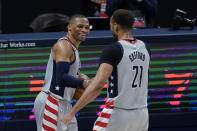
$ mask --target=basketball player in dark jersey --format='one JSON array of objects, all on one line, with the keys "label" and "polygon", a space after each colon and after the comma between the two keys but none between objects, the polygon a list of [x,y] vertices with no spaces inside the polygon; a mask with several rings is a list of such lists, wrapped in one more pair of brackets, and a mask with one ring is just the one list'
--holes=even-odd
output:
[{"label": "basketball player in dark jersey", "polygon": [[72,124],[66,125],[60,121],[60,117],[71,109],[72,106],[71,103],[76,88],[83,88],[87,87],[88,80],[86,75],[79,73],[81,65],[79,55],[78,48],[81,42],[84,41],[89,33],[89,22],[87,18],[82,15],[74,15],[71,19],[68,25],[68,32],[66,36],[59,39],[53,47],[50,54],[49,60],[47,66],[45,77],[45,83],[41,91],[36,98],[34,106],[34,111],[36,119],[37,127],[37,131],[45,131],[43,130],[52,131],[78,131],[77,122],[75,116],[72,120]]},{"label": "basketball player in dark jersey", "polygon": [[148,84],[148,75],[150,56],[150,50],[143,41],[133,38],[131,31],[134,20],[134,16],[132,12],[124,9],[119,9],[114,12],[111,18],[110,22],[110,26],[113,36],[115,42],[104,49],[101,55],[100,60],[100,66],[96,75],[94,79],[83,94],[82,96],[71,110],[60,119],[66,124],[70,124],[72,119],[77,112],[83,107],[97,97],[100,93],[104,84],[105,84],[108,79],[108,87],[107,100],[105,108],[104,108],[94,124],[93,131],[147,131],[148,129],[149,118],[147,106]]}]

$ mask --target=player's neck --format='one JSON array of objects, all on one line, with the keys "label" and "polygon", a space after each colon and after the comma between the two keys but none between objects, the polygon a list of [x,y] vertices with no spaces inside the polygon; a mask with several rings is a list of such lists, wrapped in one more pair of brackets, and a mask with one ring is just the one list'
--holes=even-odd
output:
[{"label": "player's neck", "polygon": [[73,38],[73,36],[69,34],[67,34],[67,36],[70,41],[75,47],[75,48],[79,49],[78,48],[80,44],[80,42]]},{"label": "player's neck", "polygon": [[119,32],[118,36],[118,40],[127,39],[134,39],[131,32],[129,31],[125,32],[121,31],[123,32]]}]

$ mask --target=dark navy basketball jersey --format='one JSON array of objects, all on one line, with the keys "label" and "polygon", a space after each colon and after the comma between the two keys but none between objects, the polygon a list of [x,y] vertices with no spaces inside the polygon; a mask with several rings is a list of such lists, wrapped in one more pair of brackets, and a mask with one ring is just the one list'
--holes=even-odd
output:
[{"label": "dark navy basketball jersey", "polygon": [[[75,88],[65,87],[62,88],[56,85],[56,63],[53,59],[52,56],[52,52],[51,51],[49,58],[49,60],[47,66],[45,77],[45,83],[42,89],[42,91],[47,92],[49,92],[54,96],[59,99],[66,99],[68,101],[72,101],[73,96],[75,91]],[[72,44],[67,37],[64,37],[59,40],[67,40],[70,45],[71,43],[74,52],[75,58],[74,62],[70,64],[70,66],[68,74],[73,76],[77,78],[78,78],[78,74],[81,67],[81,65],[78,51]]]}]

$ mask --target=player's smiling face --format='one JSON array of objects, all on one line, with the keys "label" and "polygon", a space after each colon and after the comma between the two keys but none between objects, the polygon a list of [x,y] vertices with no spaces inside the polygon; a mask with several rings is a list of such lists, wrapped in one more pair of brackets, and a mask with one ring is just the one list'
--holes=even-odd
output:
[{"label": "player's smiling face", "polygon": [[71,32],[73,36],[77,41],[81,41],[80,42],[85,40],[90,31],[89,26],[89,22],[87,18],[76,18],[72,23],[69,28],[70,34]]}]

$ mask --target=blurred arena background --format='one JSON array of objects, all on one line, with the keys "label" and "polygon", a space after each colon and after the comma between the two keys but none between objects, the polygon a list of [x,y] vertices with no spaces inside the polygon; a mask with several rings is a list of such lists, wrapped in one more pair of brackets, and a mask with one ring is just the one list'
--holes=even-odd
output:
[{"label": "blurred arena background", "polygon": [[[0,14],[2,26],[2,32],[5,33],[21,33],[28,32],[28,28],[27,28],[30,24],[38,15],[46,13],[60,13],[65,15],[70,16],[76,13],[84,13],[84,9],[87,5],[86,4],[88,0],[74,0],[70,1],[64,0],[56,2],[55,1],[41,0],[43,1],[31,0],[27,1],[23,0],[18,1],[8,0],[0,0],[1,5],[0,8],[1,9]],[[196,14],[197,10],[193,4],[197,1],[193,0],[158,0],[158,13],[155,19],[155,26],[160,27],[169,27],[172,22],[172,18],[176,9],[178,8],[188,12],[189,15],[196,18],[197,16]]]},{"label": "blurred arena background", "polygon": [[[0,12],[2,34],[0,34],[0,126],[2,131],[9,131],[13,130],[18,131],[36,131],[36,126],[33,111],[33,106],[35,97],[42,88],[45,70],[50,48],[58,38],[65,35],[66,32],[29,33],[28,28],[30,24],[39,14],[48,13],[59,13],[70,16],[76,13],[82,13],[83,0],[61,1],[26,1],[21,1],[1,0]],[[150,29],[137,29],[133,31],[135,37],[143,40],[149,44],[152,52],[152,60],[150,64],[150,70],[148,106],[150,114],[150,127],[149,131],[197,131],[197,54],[197,28],[189,29],[172,30],[169,28],[175,11],[178,8],[188,12],[192,16],[196,18],[197,8],[194,7],[195,0],[172,0],[158,0],[159,4],[159,11],[156,20],[156,28]],[[96,30],[92,31],[85,42],[81,44],[80,51],[82,66],[82,72],[93,78],[97,69],[98,58],[104,46],[110,43],[112,39],[111,31],[106,30]],[[79,123],[79,131],[90,131],[95,120],[100,111],[105,100],[106,91],[105,86],[101,95],[83,109],[76,115]],[[103,19],[92,19],[92,24],[98,28],[106,26],[107,28],[108,22],[103,25],[99,25]]]}]

